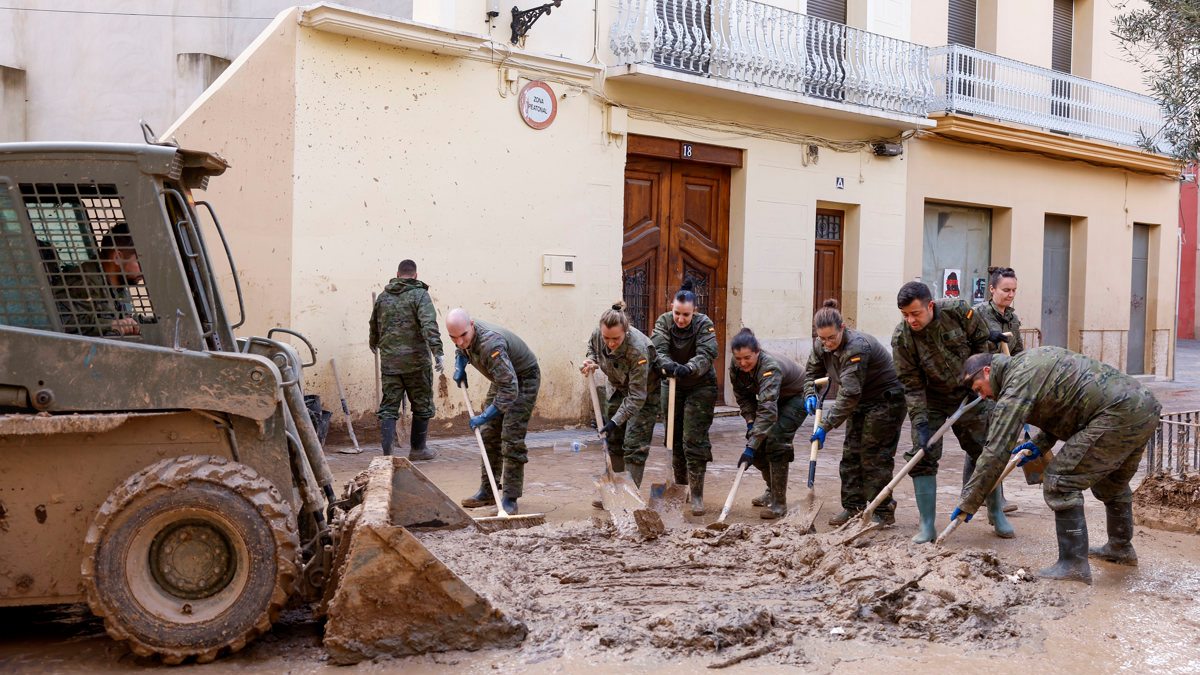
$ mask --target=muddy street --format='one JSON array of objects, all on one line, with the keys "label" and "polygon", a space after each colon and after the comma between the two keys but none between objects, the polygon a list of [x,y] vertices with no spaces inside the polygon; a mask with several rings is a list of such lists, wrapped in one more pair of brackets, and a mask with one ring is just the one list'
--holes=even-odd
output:
[{"label": "muddy street", "polygon": [[[590,506],[603,456],[586,429],[533,433],[522,512],[546,512],[548,525],[490,535],[461,532],[421,534],[422,542],[455,572],[503,611],[526,623],[530,634],[520,648],[437,654],[339,667],[330,664],[320,644],[321,626],[300,609],[289,610],[271,632],[241,652],[207,665],[184,665],[184,670],[215,672],[577,672],[601,667],[607,672],[690,672],[714,666],[761,671],[878,672],[880,667],[951,671],[1028,672],[1030,668],[1062,672],[1148,671],[1185,674],[1200,669],[1200,549],[1195,536],[1137,527],[1135,539],[1141,562],[1137,569],[1093,562],[1094,586],[1038,580],[1031,574],[1054,560],[1053,519],[1037,486],[1026,486],[1018,473],[1006,483],[1007,497],[1020,508],[1011,518],[1018,535],[1009,541],[996,538],[982,517],[962,526],[941,549],[908,543],[917,523],[911,481],[902,481],[897,490],[897,524],[841,547],[825,521],[837,510],[839,433],[820,455],[813,499],[824,503],[814,536],[800,533],[794,523],[810,497],[801,472],[793,472],[788,494],[793,513],[784,521],[764,524],[748,501],[764,489],[757,471],[746,474],[725,532],[708,530],[732,484],[744,427],[738,418],[724,417],[714,423],[714,462],[705,496],[707,515],[679,517],[664,537],[649,541],[618,534],[605,515]],[[101,623],[80,606],[58,610],[5,610],[0,617],[10,629],[0,639],[0,668],[6,672],[118,672],[162,667],[134,656],[108,639]],[[438,458],[418,467],[455,501],[472,492],[478,483],[478,459],[472,437],[437,437]],[[947,438],[938,493],[940,528],[958,494],[963,452]],[[376,455],[371,449],[361,455],[329,454],[338,482],[348,481]],[[648,483],[666,479],[666,453],[656,445],[645,473]],[[1176,410],[1191,406],[1196,392],[1174,385],[1163,395]],[[1092,538],[1103,537],[1103,507],[1089,497],[1087,513]],[[908,449],[907,429],[900,450]]]}]

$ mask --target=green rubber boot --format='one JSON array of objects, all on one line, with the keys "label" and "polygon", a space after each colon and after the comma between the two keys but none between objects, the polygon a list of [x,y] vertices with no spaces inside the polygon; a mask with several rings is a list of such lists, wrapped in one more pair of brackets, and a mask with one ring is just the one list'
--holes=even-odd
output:
[{"label": "green rubber boot", "polygon": [[1083,504],[1060,511],[1055,511],[1055,519],[1059,558],[1055,564],[1038,572],[1038,576],[1051,579],[1079,581],[1090,585],[1092,580],[1088,558],[1088,535]]},{"label": "green rubber boot", "polygon": [[913,543],[929,543],[936,539],[937,533],[935,529],[936,507],[936,476],[918,476],[913,478],[914,490],[919,513],[920,527],[918,532],[912,539]]},{"label": "green rubber boot", "polygon": [[1015,536],[1014,530],[1003,511],[1003,502],[999,487],[989,494],[986,500],[988,515],[988,521],[993,525],[995,534],[999,537],[1007,539]]}]

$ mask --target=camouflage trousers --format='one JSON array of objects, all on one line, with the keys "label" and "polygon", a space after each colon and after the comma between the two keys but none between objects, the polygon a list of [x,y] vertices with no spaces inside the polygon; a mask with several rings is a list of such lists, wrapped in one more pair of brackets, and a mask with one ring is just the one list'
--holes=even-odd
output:
[{"label": "camouflage trousers", "polygon": [[804,406],[804,395],[799,395],[782,399],[778,403],[778,419],[770,428],[763,445],[754,452],[753,465],[766,477],[771,463],[790,462],[795,460],[794,441],[795,435],[805,420],[807,415]]},{"label": "camouflage trousers", "polygon": [[1138,468],[1147,443],[1157,427],[1161,406],[1150,392],[1142,390],[1140,396],[1136,395],[1096,416],[1082,429],[1067,439],[1048,466],[1044,475],[1043,492],[1046,503],[1052,510],[1059,511],[1083,504],[1082,491],[1090,488],[1094,496],[1103,503],[1129,503],[1133,500],[1130,482]]},{"label": "camouflage trousers", "polygon": [[[978,404],[955,423],[951,429],[966,454],[973,459],[978,459],[986,442],[988,420],[994,404],[988,399]],[[930,434],[934,433],[957,410],[963,399],[927,394],[927,415]],[[941,439],[927,448],[923,458],[910,472],[911,477],[937,475],[943,445]],[[911,458],[919,448],[916,427],[911,428],[913,448],[905,453],[906,460]]]},{"label": "camouflage trousers", "polygon": [[[674,438],[669,446],[672,450],[672,465],[676,484],[687,484],[687,474],[689,466],[695,470],[703,469],[713,459],[709,431],[713,421],[717,394],[715,380],[685,389],[677,387],[674,416]],[[665,380],[661,387],[661,398],[664,408],[669,405],[668,386]]]},{"label": "camouflage trousers", "polygon": [[[622,425],[615,428],[607,437],[607,446],[615,470],[623,472],[625,463],[642,465],[646,463],[659,410],[659,393],[656,387],[647,392],[647,397],[643,406]],[[604,418],[607,422],[619,408],[626,398],[626,392],[614,391],[608,399]]]},{"label": "camouflage trousers", "polygon": [[411,413],[415,419],[431,419],[435,414],[432,384],[432,371],[429,367],[403,374],[381,374],[383,392],[381,401],[376,414],[379,419],[398,419],[400,407],[406,394],[411,405]]},{"label": "camouflage trousers", "polygon": [[[520,498],[523,492],[524,466],[529,459],[525,440],[529,423],[540,386],[540,371],[536,366],[517,375],[519,392],[515,403],[506,411],[499,414],[479,428],[491,466],[498,483],[502,485],[503,496],[512,499]],[[486,409],[495,400],[496,386],[491,384],[482,409]],[[486,470],[481,463],[481,485],[488,485]]]},{"label": "camouflage trousers", "polygon": [[[861,511],[877,496],[892,478],[896,453],[907,409],[902,390],[891,396],[860,403],[848,419],[842,457],[839,466],[841,485],[841,505],[850,512]],[[895,501],[890,499],[876,509],[878,514],[894,513]]]}]

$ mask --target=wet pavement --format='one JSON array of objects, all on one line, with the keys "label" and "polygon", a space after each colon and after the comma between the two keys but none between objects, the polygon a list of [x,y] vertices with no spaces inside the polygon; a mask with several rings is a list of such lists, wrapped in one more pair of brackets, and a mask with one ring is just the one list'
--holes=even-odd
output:
[{"label": "wet pavement", "polygon": [[[879,672],[881,668],[952,672],[1111,672],[1122,670],[1162,673],[1200,673],[1200,537],[1137,527],[1135,541],[1142,565],[1131,569],[1094,561],[1092,586],[1038,581],[1038,587],[1065,597],[1062,607],[1032,610],[1021,619],[1034,624],[1024,637],[982,648],[901,638],[884,644],[830,636],[799,635],[791,647],[804,653],[798,667],[811,672]],[[114,672],[155,666],[135,658],[105,637],[101,623],[77,608],[63,611],[12,609],[0,611],[0,622],[15,627],[0,636],[0,672]],[[603,452],[593,429],[582,428],[530,433],[523,513],[542,512],[550,524],[604,517],[589,505],[595,493],[593,481],[603,468]],[[600,668],[607,672],[692,672],[722,660],[721,656],[655,656],[653,651],[631,653],[615,648],[609,653],[529,659],[514,651],[445,654],[356,665],[354,672],[575,672]],[[996,538],[982,516],[960,528],[945,546],[956,551],[972,548],[992,551],[1003,563],[1032,572],[1055,561],[1054,518],[1042,499],[1040,486],[1028,486],[1017,471],[1005,484],[1006,497],[1020,508],[1010,518],[1018,536],[1007,540]],[[183,668],[213,672],[332,672],[319,646],[320,627],[294,612],[269,634],[238,654],[209,665]],[[819,456],[814,492],[805,488],[809,420],[797,435],[797,461],[792,465],[788,497],[794,511],[813,498],[825,504],[816,526],[821,533],[832,529],[824,522],[839,509],[838,461],[844,430],[833,431]],[[456,501],[474,492],[479,483],[479,455],[473,434],[433,439],[439,457],[417,466]],[[702,517],[685,516],[686,526],[700,526],[713,521],[732,483],[745,432],[740,417],[717,418],[711,431],[715,460],[709,470],[705,496],[708,513]],[[1180,342],[1176,382],[1149,382],[1166,411],[1200,410],[1200,342]],[[938,488],[939,528],[957,502],[964,454],[951,435],[946,438]],[[910,480],[897,487],[897,526],[875,535],[880,545],[899,545],[915,531],[917,516]],[[728,522],[766,528],[749,502],[765,487],[761,477],[751,469],[741,486]],[[330,448],[329,461],[339,483],[348,481],[378,453],[377,439],[366,438],[362,455],[343,455]],[[666,480],[669,467],[660,424],[646,472],[646,483]],[[1088,494],[1087,513],[1092,543],[1104,540],[1104,508]],[[749,660],[730,669],[781,670],[786,666]],[[906,423],[900,454],[911,447]],[[491,515],[486,508],[474,515]]]}]

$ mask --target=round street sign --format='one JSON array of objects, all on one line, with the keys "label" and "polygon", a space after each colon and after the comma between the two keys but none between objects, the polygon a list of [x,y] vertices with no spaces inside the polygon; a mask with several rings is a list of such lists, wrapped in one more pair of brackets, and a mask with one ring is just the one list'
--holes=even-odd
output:
[{"label": "round street sign", "polygon": [[536,130],[545,129],[553,123],[557,112],[557,99],[553,91],[547,83],[540,81],[531,81],[521,89],[518,101],[519,113],[526,124]]}]

